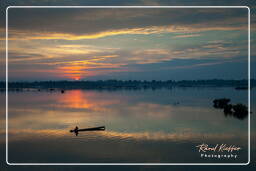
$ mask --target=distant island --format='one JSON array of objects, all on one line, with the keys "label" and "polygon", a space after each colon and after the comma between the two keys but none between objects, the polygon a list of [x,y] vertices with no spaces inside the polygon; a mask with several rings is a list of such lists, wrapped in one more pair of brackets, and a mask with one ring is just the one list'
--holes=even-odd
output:
[{"label": "distant island", "polygon": [[[36,89],[39,91],[42,89],[50,89],[48,90],[59,89],[67,90],[70,89],[104,89],[108,90],[125,89],[129,89],[133,90],[140,89],[158,89],[165,88],[170,89],[174,87],[233,87],[238,90],[244,90],[248,89],[248,80],[245,79],[241,80],[230,80],[214,79],[209,80],[189,80],[173,81],[175,80],[160,81],[154,80],[150,81],[132,80],[109,80],[87,81],[44,81],[22,82],[8,82],[8,87],[9,91],[18,91],[24,89]],[[5,81],[0,81],[0,90],[5,92],[6,85]],[[256,80],[251,78],[251,88],[256,85]]]}]

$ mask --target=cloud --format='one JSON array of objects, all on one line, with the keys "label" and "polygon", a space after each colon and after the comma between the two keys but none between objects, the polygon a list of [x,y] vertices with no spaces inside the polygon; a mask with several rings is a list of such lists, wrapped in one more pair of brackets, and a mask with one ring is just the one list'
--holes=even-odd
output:
[{"label": "cloud", "polygon": [[[108,75],[113,73],[132,72],[137,72],[161,70],[171,70],[185,68],[197,67],[209,65],[217,65],[227,61],[228,58],[231,62],[240,55],[245,55],[246,47],[234,45],[232,42],[216,40],[207,42],[199,45],[190,45],[186,47],[180,47],[160,48],[153,47],[151,48],[137,48],[130,50],[126,48],[115,47],[115,48],[106,46],[106,47],[99,46],[74,42],[74,44],[68,42],[64,43],[58,42],[50,44],[47,42],[43,42],[32,40],[20,40],[18,41],[11,41],[9,51],[9,70],[11,78],[14,77],[21,76],[31,77],[31,75],[48,75],[65,79],[80,79],[102,75]],[[199,60],[206,59],[216,59],[217,61],[196,64],[190,63],[183,65],[176,64],[176,66],[164,67],[157,66],[163,62],[175,60],[177,59],[195,59]],[[158,64],[149,68],[150,69],[145,68],[145,64],[154,64],[154,63]]]},{"label": "cloud", "polygon": [[[9,40],[73,40],[94,39],[103,38],[108,36],[123,35],[150,35],[154,34],[171,33],[193,33],[209,31],[213,30],[218,31],[225,31],[244,30],[248,28],[245,26],[235,27],[221,26],[201,28],[197,26],[193,27],[194,26],[179,26],[169,25],[167,26],[151,26],[142,28],[130,28],[132,29],[127,28],[116,30],[110,30],[93,34],[80,34],[58,33],[51,33],[29,32],[18,32],[14,30],[10,30],[9,35]],[[191,35],[185,34],[187,35],[179,35],[175,36],[176,38],[187,37],[193,37],[200,36],[200,34],[189,34]]]},{"label": "cloud", "polygon": [[[177,32],[184,33],[205,31],[214,30],[247,30],[247,13],[246,9],[163,9],[10,9],[9,14],[9,19],[10,39],[57,39],[70,40],[93,39],[116,35],[131,34],[155,34],[171,32]],[[51,21],[47,19],[51,17]]]},{"label": "cloud", "polygon": [[[221,59],[226,60],[226,58],[233,59],[246,54],[245,40],[247,31],[247,9],[10,9],[9,14],[9,60],[11,76],[30,76],[38,74],[41,77],[47,78],[47,74],[53,77],[69,78],[94,76],[126,72],[141,72],[145,71],[145,65],[157,63],[156,68],[151,68],[151,71],[158,70],[160,63],[171,61],[177,59]],[[193,67],[205,65],[217,65],[218,63],[200,64],[193,65]],[[187,67],[189,64],[185,66],[173,66],[172,68]],[[196,37],[197,41],[193,41],[192,37]]]}]

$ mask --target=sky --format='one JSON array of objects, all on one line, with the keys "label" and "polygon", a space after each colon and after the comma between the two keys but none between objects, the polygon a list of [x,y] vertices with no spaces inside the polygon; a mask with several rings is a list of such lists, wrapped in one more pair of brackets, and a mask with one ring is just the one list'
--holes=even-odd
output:
[{"label": "sky", "polygon": [[[9,8],[8,12],[9,34],[8,54],[9,80],[14,81],[69,80],[104,80],[108,79],[131,80],[181,80],[210,79],[246,79],[248,75],[248,8],[204,9],[200,8],[194,9],[157,8],[145,9],[122,9],[118,8],[90,9],[86,8],[74,9],[66,8],[56,9]],[[0,74],[1,81],[5,79],[4,74]],[[0,31],[4,32],[6,28],[0,27]],[[1,46],[3,52],[5,47]],[[2,37],[1,42],[6,38]]]}]

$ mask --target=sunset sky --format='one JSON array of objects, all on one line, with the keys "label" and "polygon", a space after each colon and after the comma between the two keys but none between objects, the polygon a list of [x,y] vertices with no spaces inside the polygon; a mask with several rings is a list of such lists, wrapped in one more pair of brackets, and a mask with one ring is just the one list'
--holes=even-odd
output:
[{"label": "sunset sky", "polygon": [[219,78],[224,79],[247,79],[248,45],[248,8],[232,9],[138,9],[88,9],[84,8],[78,9],[37,9],[11,8],[8,10],[9,16],[9,80],[84,80],[115,79],[158,80],[207,79]]}]

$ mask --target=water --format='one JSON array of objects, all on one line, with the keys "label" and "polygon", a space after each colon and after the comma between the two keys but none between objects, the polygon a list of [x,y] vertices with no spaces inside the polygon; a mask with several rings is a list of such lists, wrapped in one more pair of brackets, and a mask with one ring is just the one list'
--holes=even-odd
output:
[{"label": "water", "polygon": [[[247,104],[247,91],[238,91],[231,88],[175,88],[170,90],[165,89],[155,90],[120,90],[116,91],[78,90],[68,90],[63,94],[58,91],[54,92],[41,91],[9,92],[9,141],[8,162],[13,163],[108,163],[206,163],[212,162],[217,163],[225,162],[246,163],[248,159],[247,145],[248,141],[248,117],[242,120],[232,116],[225,116],[222,110],[212,108],[212,100],[216,98],[230,98],[232,104],[239,103]],[[239,156],[235,159],[202,158],[196,146],[203,143],[212,146],[218,144],[236,145],[242,148],[239,152],[231,152]],[[76,136],[68,131],[76,126],[82,128],[102,126],[106,127],[106,131],[81,132]],[[1,127],[1,136],[3,137],[5,129]],[[1,112],[5,106],[1,104]],[[2,145],[5,138],[1,138]],[[3,114],[0,119],[5,119]],[[0,96],[5,96],[2,92]]]}]

